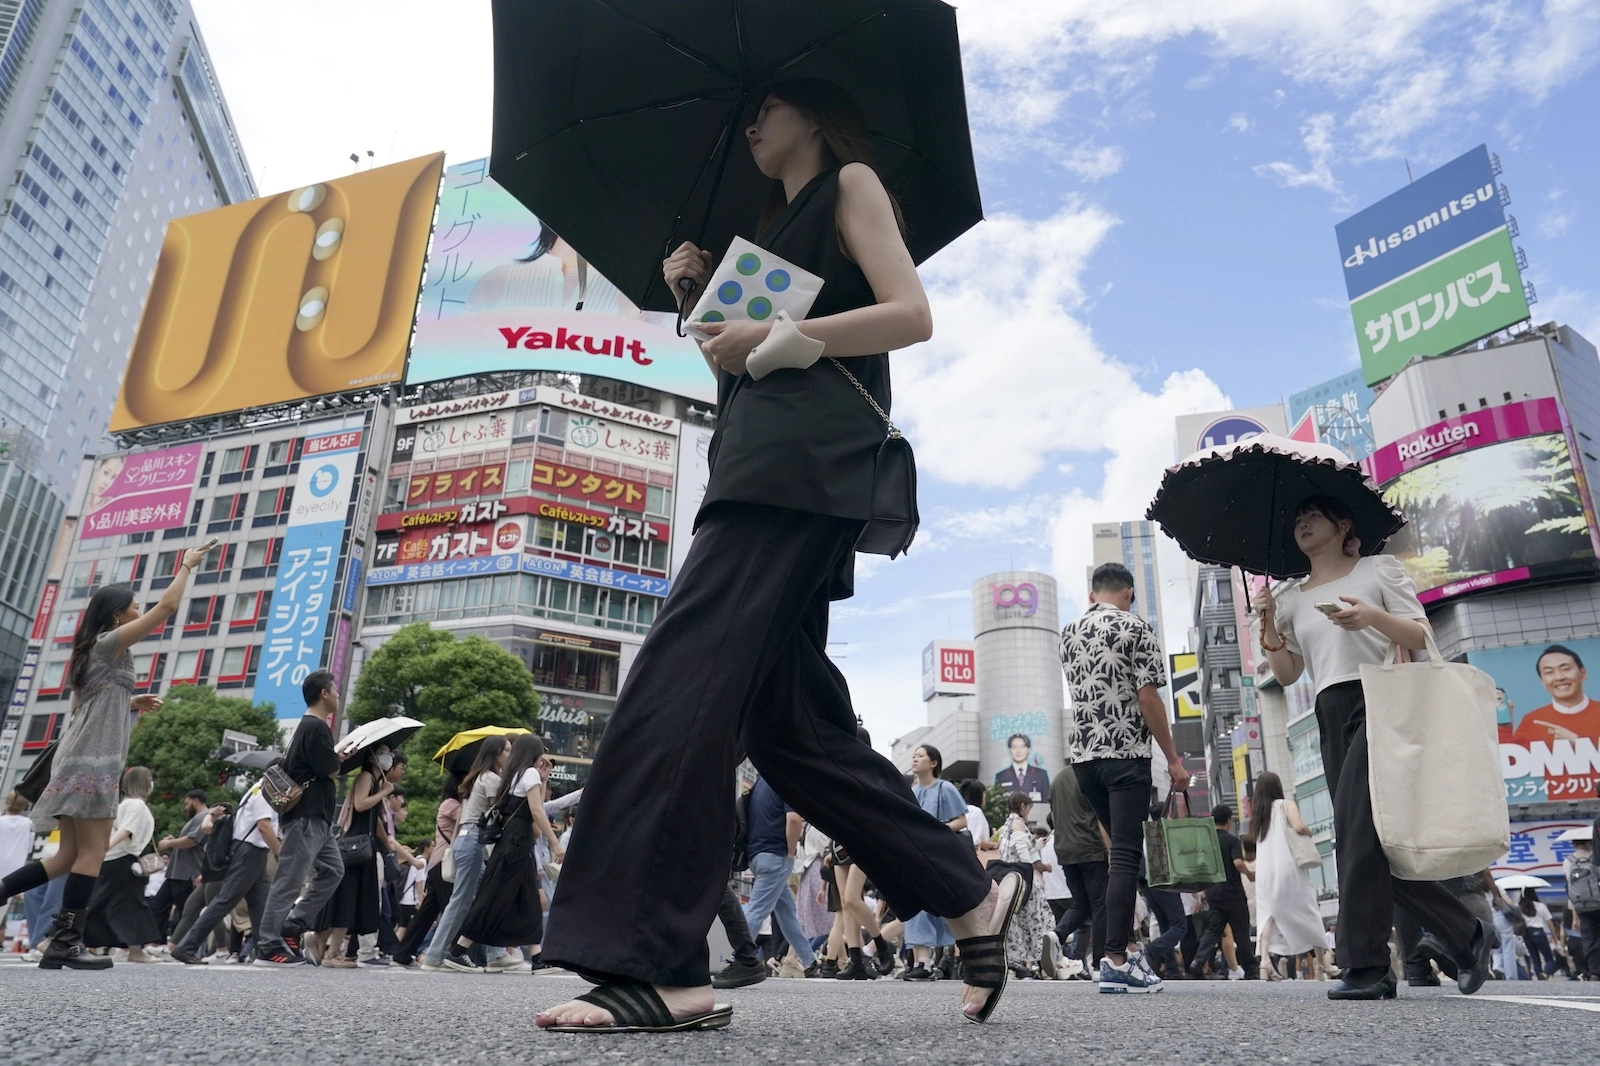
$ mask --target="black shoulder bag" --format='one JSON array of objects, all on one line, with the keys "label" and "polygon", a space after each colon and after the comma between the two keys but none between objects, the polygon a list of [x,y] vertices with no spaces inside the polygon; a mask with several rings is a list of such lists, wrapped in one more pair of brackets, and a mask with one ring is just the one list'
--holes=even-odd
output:
[{"label": "black shoulder bag", "polygon": [[887,435],[876,454],[871,496],[870,517],[856,544],[857,551],[894,557],[909,550],[920,523],[917,501],[917,485],[915,461],[911,446],[870,393],[838,359],[829,357],[829,361],[847,378],[887,426]]}]

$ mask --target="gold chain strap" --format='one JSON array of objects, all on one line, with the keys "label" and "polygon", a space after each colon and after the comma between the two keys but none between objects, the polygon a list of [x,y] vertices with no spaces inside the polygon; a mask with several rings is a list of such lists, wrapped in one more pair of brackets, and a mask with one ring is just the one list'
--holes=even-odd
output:
[{"label": "gold chain strap", "polygon": [[871,406],[888,427],[889,436],[897,438],[903,436],[894,425],[887,414],[870,393],[859,381],[837,358],[829,357],[829,361],[843,374]]}]

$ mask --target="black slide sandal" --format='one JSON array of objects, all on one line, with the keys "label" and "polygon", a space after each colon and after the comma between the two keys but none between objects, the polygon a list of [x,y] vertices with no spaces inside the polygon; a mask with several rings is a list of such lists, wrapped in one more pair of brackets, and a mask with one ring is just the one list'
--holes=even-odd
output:
[{"label": "black slide sandal", "polygon": [[[995,915],[1001,919],[999,929],[988,935],[959,940],[955,943],[961,954],[963,984],[974,987],[994,990],[977,1014],[968,1014],[963,1010],[962,1015],[967,1021],[979,1024],[986,1022],[997,1007],[1002,995],[1009,972],[1006,959],[1005,941],[1011,922],[1020,907],[1023,896],[1022,875],[1013,872],[1001,880]],[[1007,885],[1012,886],[1011,896],[1006,896]]]},{"label": "black slide sandal", "polygon": [[576,1024],[564,1024],[545,1027],[545,1032],[562,1033],[670,1033],[723,1028],[731,1022],[732,1006],[717,1004],[712,1010],[676,1020],[652,985],[640,982],[613,982],[600,985],[574,999],[603,1008],[611,1013],[614,1020],[611,1025],[591,1026]]}]

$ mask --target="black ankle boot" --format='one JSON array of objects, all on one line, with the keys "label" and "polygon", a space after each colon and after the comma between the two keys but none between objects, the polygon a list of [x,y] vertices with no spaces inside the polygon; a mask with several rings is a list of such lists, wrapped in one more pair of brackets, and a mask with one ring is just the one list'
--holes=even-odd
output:
[{"label": "black ankle boot", "polygon": [[893,972],[896,964],[895,952],[891,944],[880,935],[874,939],[875,950],[874,963],[879,974],[885,976]]},{"label": "black ankle boot", "polygon": [[836,978],[840,970],[836,960],[829,958],[822,959],[819,971],[819,977],[827,979]]},{"label": "black ankle boot", "polygon": [[63,911],[55,915],[55,932],[39,963],[39,968],[51,970],[65,968],[84,970],[102,970],[111,968],[113,964],[109,957],[90,955],[83,945],[83,934],[86,922],[86,911],[71,912]]},{"label": "black ankle boot", "polygon": [[858,947],[849,947],[849,962],[845,967],[839,970],[836,976],[836,980],[872,980],[878,977],[875,968],[869,968],[865,962],[862,949]]}]

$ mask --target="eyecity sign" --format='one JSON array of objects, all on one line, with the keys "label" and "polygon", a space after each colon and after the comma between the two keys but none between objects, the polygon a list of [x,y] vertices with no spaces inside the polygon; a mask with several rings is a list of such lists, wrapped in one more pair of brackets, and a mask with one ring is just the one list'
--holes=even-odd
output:
[{"label": "eyecity sign", "polygon": [[1527,306],[1487,146],[1480,145],[1341,223],[1335,229],[1367,384],[1388,378],[1413,357],[1437,355],[1473,341],[1527,317]]}]

